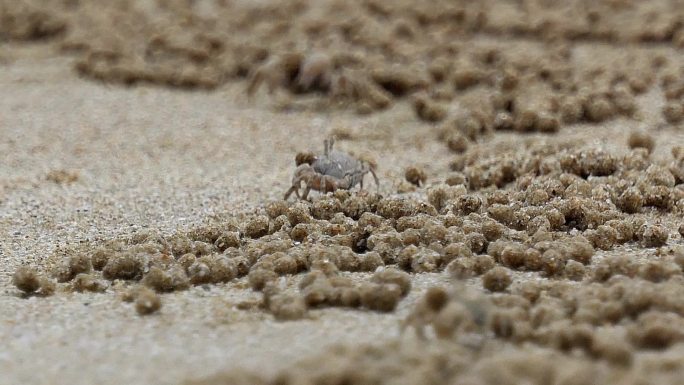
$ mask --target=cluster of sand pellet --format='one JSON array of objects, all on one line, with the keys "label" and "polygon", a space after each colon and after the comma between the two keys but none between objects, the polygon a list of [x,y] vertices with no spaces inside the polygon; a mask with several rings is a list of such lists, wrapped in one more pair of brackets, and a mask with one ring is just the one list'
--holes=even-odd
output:
[{"label": "cluster of sand pellet", "polygon": [[[306,305],[311,307],[330,306],[364,307],[373,310],[392,311],[400,299],[407,294],[410,284],[407,274],[393,269],[377,270],[386,264],[378,252],[367,252],[366,239],[372,226],[380,224],[383,218],[366,211],[383,200],[375,195],[355,196],[342,192],[335,197],[322,198],[313,203],[303,202],[289,204],[278,200],[263,208],[263,213],[239,221],[235,218],[166,237],[150,232],[141,233],[129,239],[114,240],[98,246],[83,246],[67,251],[62,250],[55,257],[49,273],[67,290],[99,292],[107,292],[115,281],[137,282],[160,293],[186,289],[193,285],[218,284],[245,277],[254,290],[264,290],[266,302],[278,303],[278,277],[295,275],[301,272],[312,271],[300,284],[302,296]],[[348,272],[377,272],[368,284],[359,287],[338,274],[338,270]],[[20,290],[29,293],[39,290],[38,286],[28,283],[22,270],[17,272],[16,285]],[[131,300],[138,296],[138,286],[132,286]],[[357,218],[358,222],[344,214],[344,212]],[[38,278],[35,272],[31,271],[31,277]],[[266,305],[267,310],[274,307]]]},{"label": "cluster of sand pellet", "polygon": [[69,184],[78,181],[79,177],[79,173],[74,171],[68,170],[59,169],[57,170],[52,170],[46,174],[46,180],[58,184]]},{"label": "cluster of sand pellet", "polygon": [[0,2],[0,42],[5,41],[36,41],[54,38],[58,37],[64,34],[67,28],[67,24],[65,20],[60,17],[53,4],[48,5],[33,1],[15,0],[4,0]]},{"label": "cluster of sand pellet", "polygon": [[[47,7],[24,0],[47,16],[66,31],[58,44],[62,51],[76,55],[75,71],[87,78],[123,84],[146,83],[194,89],[214,89],[230,81],[246,80],[246,95],[253,96],[264,89],[271,94],[285,89],[293,102],[302,94],[319,95],[329,108],[351,108],[363,114],[386,108],[399,100],[409,98],[419,119],[440,124],[440,135],[452,151],[463,152],[472,141],[493,130],[556,132],[565,124],[582,122],[597,123],[618,117],[631,117],[637,112],[635,96],[648,90],[664,70],[661,83],[671,101],[663,112],[667,122],[678,123],[682,110],[677,73],[664,57],[645,58],[626,55],[602,66],[585,66],[573,61],[573,44],[578,40],[684,43],[680,9],[676,11],[675,2],[661,2],[652,9],[633,2],[602,2],[586,10],[580,1],[560,2],[533,1],[515,5],[484,2],[474,5],[464,1],[439,1],[429,6],[407,0],[385,4],[369,0],[312,2],[299,0],[269,2],[264,4],[168,1],[146,7],[129,0],[114,1],[68,2]],[[541,42],[536,45],[520,41],[513,45],[476,39],[481,35],[532,37]],[[50,29],[23,19],[24,12],[6,11],[15,24],[31,29]]]},{"label": "cluster of sand pellet", "polygon": [[[342,190],[308,201],[272,201],[253,214],[228,218],[165,237],[150,231],[97,246],[87,246],[57,255],[51,268],[52,277],[78,291],[106,292],[110,282],[120,280],[137,282],[158,292],[182,290],[194,285],[220,284],[244,277],[254,290],[264,291],[264,303],[279,304],[278,298],[306,307],[328,306],[361,307],[390,312],[407,291],[401,283],[397,289],[386,285],[379,276],[445,271],[457,280],[481,276],[484,288],[494,293],[508,290],[516,271],[536,272],[544,278],[607,281],[613,274],[612,259],[593,261],[596,249],[608,251],[622,244],[637,244],[645,248],[659,248],[678,236],[648,213],[681,214],[683,199],[678,161],[654,163],[646,150],[637,149],[619,156],[606,150],[541,143],[524,152],[495,148],[493,154],[468,152],[453,166],[462,177],[449,176],[454,183],[436,183],[423,189],[418,196],[383,196],[366,192],[359,194]],[[681,274],[681,267],[671,260],[649,259],[646,264],[632,260],[628,275],[656,281]],[[339,272],[377,272],[370,284],[358,286]],[[308,272],[299,283],[300,294],[286,290],[279,278]],[[263,307],[277,314],[277,305]],[[673,157],[679,157],[681,150],[675,147]]]},{"label": "cluster of sand pellet", "polygon": [[[408,274],[392,268],[384,269],[378,269],[369,281],[359,284],[350,278],[341,275],[334,263],[327,260],[319,260],[311,266],[311,271],[302,277],[299,283],[299,293],[288,292],[276,282],[269,282],[264,285],[262,307],[271,312],[277,319],[286,320],[304,318],[308,309],[328,307],[361,308],[382,312],[390,312],[394,310],[401,299],[407,295],[411,287],[410,278]],[[380,257],[375,254],[376,264],[382,264]],[[260,274],[259,269],[254,272]]]},{"label": "cluster of sand pellet", "polygon": [[25,295],[32,295],[37,294],[45,296],[52,295],[56,289],[56,285],[54,281],[47,277],[38,273],[31,267],[22,266],[15,271],[13,278],[13,284]]},{"label": "cluster of sand pellet", "polygon": [[[657,260],[640,264],[623,257],[612,258],[596,268],[597,274],[581,286],[567,281],[528,281],[515,284],[504,293],[487,296],[468,295],[465,287],[430,289],[406,320],[406,326],[414,326],[420,336],[425,336],[425,328],[429,327],[438,339],[455,339],[473,331],[517,343],[532,343],[567,352],[577,349],[590,358],[604,359],[612,364],[631,365],[632,356],[636,351],[665,349],[684,341],[684,334],[680,331],[684,319],[681,314],[682,300],[682,268],[667,255]],[[681,258],[682,248],[674,252]]]},{"label": "cluster of sand pellet", "polygon": [[[438,180],[411,193],[386,196],[344,191],[316,196],[310,201],[272,201],[250,214],[219,219],[167,237],[148,230],[127,238],[61,251],[53,257],[49,273],[58,281],[56,291],[86,291],[118,294],[142,315],[153,314],[162,308],[163,293],[186,289],[193,285],[218,285],[240,279],[263,296],[257,307],[283,322],[310,318],[310,310],[332,307],[392,313],[410,290],[412,274],[441,272],[455,280],[452,287],[432,287],[412,306],[412,310],[398,328],[403,331],[399,345],[344,350],[319,357],[315,371],[306,360],[270,378],[229,372],[203,382],[216,383],[241,375],[249,383],[296,384],[301,382],[348,381],[355,383],[394,383],[396,378],[413,379],[408,383],[499,383],[507,366],[518,368],[520,379],[542,384],[548,376],[563,376],[569,366],[574,374],[602,369],[608,383],[617,381],[613,375],[640,378],[662,375],[663,383],[675,383],[681,367],[665,368],[644,364],[646,352],[661,354],[684,344],[684,274],[684,252],[676,226],[658,220],[682,215],[681,148],[675,147],[668,159],[654,161],[640,139],[623,144],[633,148],[621,154],[573,142],[531,142],[527,152],[503,145],[484,151],[470,150],[457,156],[444,183]],[[15,286],[26,294],[48,295],[55,291],[55,283],[25,266],[15,273]],[[413,334],[431,341],[412,353],[406,351]],[[622,245],[640,249],[641,258],[620,251]],[[349,276],[355,272],[373,273],[368,279]],[[564,366],[542,357],[563,357]]]},{"label": "cluster of sand pellet", "polygon": [[[433,287],[428,290],[401,325],[402,337],[388,344],[334,348],[321,355],[305,360],[271,377],[264,377],[239,371],[229,371],[204,379],[187,382],[193,384],[249,383],[257,384],[347,383],[362,384],[475,384],[528,383],[532,384],[563,383],[581,384],[608,383],[639,384],[654,378],[663,384],[677,384],[684,370],[681,360],[660,354],[654,356],[640,354],[644,352],[659,352],[684,342],[682,311],[684,248],[665,249],[658,257],[659,262],[650,261],[640,265],[629,258],[617,257],[604,262],[612,276],[608,279],[593,277],[581,286],[564,280],[528,280],[517,283],[502,293],[489,295],[459,282],[450,287]],[[420,339],[437,339],[430,343],[413,340],[410,335],[414,330]],[[653,268],[654,263],[669,266],[664,269]],[[668,271],[664,274],[653,274],[653,270]]]},{"label": "cluster of sand pellet", "polygon": [[206,378],[187,380],[188,385],[244,384],[255,385],[334,384],[406,384],[429,385],[447,384],[466,385],[529,384],[540,385],[552,383],[573,384],[619,383],[633,385],[651,382],[655,377],[659,384],[677,384],[684,369],[682,361],[672,358],[642,358],[632,367],[620,365],[607,365],[582,356],[565,354],[551,350],[527,346],[517,347],[510,344],[475,340],[427,344],[404,340],[375,345],[335,346],[324,353],[307,359],[270,377],[248,373],[242,370],[229,371]]},{"label": "cluster of sand pellet", "polygon": [[667,101],[662,111],[663,116],[666,121],[672,124],[680,124],[684,118],[684,82],[681,77],[684,73],[684,68],[680,68],[679,70],[663,74],[660,81],[660,84],[664,92],[664,95]]},{"label": "cluster of sand pellet", "polygon": [[684,32],[680,23],[682,12],[676,1],[667,1],[646,3],[626,0],[627,1],[606,1],[594,2],[588,7],[586,3],[553,1],[549,2],[537,1],[526,3],[527,7],[517,7],[505,6],[491,13],[498,16],[497,20],[491,20],[485,29],[495,34],[532,37],[551,40],[560,39],[579,41],[638,43],[666,43],[681,47],[684,42]]}]

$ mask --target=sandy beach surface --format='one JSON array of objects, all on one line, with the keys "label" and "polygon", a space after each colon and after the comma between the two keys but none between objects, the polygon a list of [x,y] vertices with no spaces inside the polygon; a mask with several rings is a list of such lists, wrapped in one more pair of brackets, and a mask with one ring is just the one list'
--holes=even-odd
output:
[{"label": "sandy beach surface", "polygon": [[[399,319],[409,306],[406,302],[398,312],[389,315],[333,310],[317,311],[312,320],[282,324],[263,315],[234,309],[241,301],[261,298],[242,282],[199,288],[164,297],[164,309],[158,317],[140,318],[129,303],[124,306],[116,295],[73,293],[44,298],[19,298],[11,282],[12,273],[23,264],[39,265],[58,248],[79,242],[102,240],[152,228],[168,233],[202,222],[214,215],[250,211],[267,200],[282,197],[293,171],[292,156],[298,149],[318,151],[332,124],[371,129],[383,123],[380,118],[361,119],[351,116],[326,117],[313,114],[275,114],[266,108],[247,104],[239,87],[216,93],[192,93],[148,87],[128,88],[102,86],[79,79],[70,71],[69,62],[20,49],[22,57],[2,69],[2,133],[2,306],[2,383],[71,384],[111,383],[174,384],[186,378],[204,377],[226,368],[242,367],[270,374],[304,356],[314,355],[325,347],[338,342],[380,341],[397,336]],[[45,178],[53,170],[78,172],[78,180],[63,186]],[[416,295],[429,285],[447,280],[439,274],[430,274],[416,280]],[[381,178],[402,172],[402,161],[395,158],[394,170],[383,167]],[[370,152],[383,148],[383,142],[358,142],[359,148]],[[355,142],[344,145],[355,150]]]},{"label": "sandy beach surface", "polygon": [[[411,290],[390,313],[337,307],[312,307],[301,320],[281,321],[259,306],[265,295],[252,289],[247,275],[220,283],[192,284],[188,289],[159,294],[163,305],[157,313],[142,317],[121,295],[137,282],[110,280],[104,293],[74,291],[69,282],[58,283],[55,295],[22,295],[12,280],[16,270],[24,265],[48,276],[63,255],[152,231],[166,238],[226,218],[237,218],[240,229],[270,202],[279,201],[290,185],[297,152],[322,152],[324,138],[338,134],[335,148],[374,160],[383,197],[429,201],[428,191],[455,174],[454,159],[471,154],[474,163],[500,151],[526,153],[540,144],[573,149],[600,148],[618,157],[631,157],[629,139],[634,132],[646,132],[655,149],[646,162],[667,167],[673,160],[673,148],[684,145],[684,132],[678,124],[664,120],[662,111],[668,102],[658,72],[651,87],[633,96],[637,113],[596,122],[561,123],[557,133],[496,130],[470,141],[464,156],[439,137],[440,124],[419,119],[415,99],[396,96],[388,107],[360,114],[358,109],[319,107],[321,96],[282,91],[271,97],[263,88],[251,99],[245,91],[248,79],[227,81],[209,89],[179,88],[147,81],[126,86],[116,80],[100,81],[77,69],[84,56],[63,53],[66,37],[42,41],[0,40],[0,384],[177,384],[215,376],[208,384],[251,383],[230,374],[237,367],[268,381],[293,369],[301,381],[267,383],[367,384],[368,379],[352,376],[350,382],[328,382],[296,372],[300,362],[326,356],[332,346],[402,346],[398,353],[387,347],[387,361],[406,362],[404,350],[450,352],[468,345],[460,342],[444,345],[431,335],[427,343],[400,333],[400,323],[420,305],[428,288],[453,286],[455,273],[444,266],[422,270],[409,263]],[[604,328],[612,328],[628,342],[626,361],[591,344],[563,346],[539,336],[514,338],[493,326],[492,350],[510,352],[548,351],[562,368],[564,360],[613,384],[632,376],[635,384],[650,376],[674,385],[684,368],[684,333],[664,326],[643,338],[629,328],[648,327],[650,320],[638,318],[641,310],[612,322],[586,321],[595,340]],[[654,282],[675,297],[683,288],[680,262],[681,180],[672,176],[670,209],[645,208],[636,215],[620,213],[619,220],[631,221],[635,216],[664,228],[668,239],[657,246],[644,245],[643,234],[605,247],[566,215],[568,226],[557,230],[558,238],[584,235],[594,244],[593,258],[580,279],[569,279],[569,272],[554,278],[496,257],[496,264],[512,270],[511,298],[525,282],[563,282],[570,293],[582,287],[613,287],[596,279],[599,263],[624,256],[636,262],[627,287]],[[619,62],[627,49],[638,64],[662,56],[675,71],[682,68],[682,51],[670,42],[642,43],[588,40],[572,41],[570,67],[583,68],[598,63]],[[547,45],[528,36],[497,36],[490,32],[471,37],[474,44],[486,47],[507,46],[502,52],[543,51]],[[657,316],[682,326],[684,315],[681,298],[646,306]],[[494,379],[471,373],[466,377],[446,375],[434,384],[494,383]],[[427,174],[427,182],[418,188],[405,180],[405,169],[416,166]],[[450,116],[469,109],[456,94],[452,102],[435,97]],[[592,383],[587,376],[572,381],[554,373],[548,383],[530,375],[529,383],[577,384]],[[655,259],[676,270],[654,277],[641,266]],[[517,181],[489,189],[470,186],[469,192],[486,198],[494,190],[518,190]],[[484,296],[495,295],[483,288],[482,275],[462,277],[467,286]],[[355,285],[370,281],[373,272],[343,272]],[[528,245],[534,244],[516,233],[535,234],[524,226],[511,232],[510,239]],[[282,278],[290,291],[302,280],[303,272]],[[599,202],[606,198],[592,188],[584,196]],[[479,371],[485,355],[468,358]],[[581,298],[567,321],[574,325]],[[336,372],[337,366],[320,364],[321,371]],[[408,383],[389,376],[385,384]],[[372,192],[375,187],[367,175],[366,188]],[[620,160],[618,168],[630,168],[629,162]],[[372,362],[359,371],[373,371]],[[422,367],[422,358],[415,358],[416,367]],[[492,253],[485,248],[474,254]]]}]

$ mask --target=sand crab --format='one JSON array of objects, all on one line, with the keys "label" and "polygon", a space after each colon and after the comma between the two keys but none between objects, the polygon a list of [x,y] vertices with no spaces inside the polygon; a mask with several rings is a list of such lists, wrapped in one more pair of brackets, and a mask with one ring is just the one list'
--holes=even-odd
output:
[{"label": "sand crab", "polygon": [[[392,93],[382,87],[396,88],[391,78],[387,80],[388,74],[381,72],[376,73],[380,84],[365,70],[358,68],[362,61],[352,53],[338,53],[332,56],[322,52],[300,53],[292,52],[272,56],[264,62],[253,67],[250,72],[246,91],[248,98],[252,99],[261,87],[265,84],[269,95],[275,95],[276,91],[283,89],[295,94],[316,92],[327,96],[330,102],[339,103],[357,103],[360,111],[377,110],[387,108],[392,103]],[[406,87],[400,84],[399,88]]]},{"label": "sand crab", "polygon": [[326,92],[330,89],[333,64],[329,55],[322,53],[314,53],[307,56],[297,53],[288,53],[270,58],[264,63],[258,66],[250,73],[247,90],[247,94],[251,98],[258,90],[263,82],[267,85],[269,94],[273,94],[280,87],[288,88],[294,91],[302,92],[316,90],[322,90]]},{"label": "sand crab", "polygon": [[[366,161],[360,160],[346,153],[333,150],[334,138],[324,140],[324,155],[314,156],[310,163],[302,163],[296,169],[292,180],[292,184],[283,197],[286,201],[293,192],[298,198],[306,199],[311,189],[324,193],[333,192],[339,189],[350,189],[358,185],[363,189],[363,177],[370,172],[379,190],[379,181],[372,164]],[[299,190],[303,181],[305,185],[304,193],[300,196]]]}]

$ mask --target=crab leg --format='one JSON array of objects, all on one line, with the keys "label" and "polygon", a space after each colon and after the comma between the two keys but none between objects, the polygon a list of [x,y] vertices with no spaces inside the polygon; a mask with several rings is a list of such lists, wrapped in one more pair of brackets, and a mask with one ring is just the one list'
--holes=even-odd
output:
[{"label": "crab leg", "polygon": [[332,146],[330,142],[330,139],[325,139],[324,142],[324,156],[327,157],[328,157]]},{"label": "crab leg", "polygon": [[291,186],[290,189],[288,189],[284,196],[284,200],[287,200],[292,193],[294,192],[297,197],[299,198],[298,186]]},{"label": "crab leg", "polygon": [[308,184],[307,184],[304,190],[304,192],[301,197],[302,200],[306,200],[310,191],[310,186],[309,188]]},{"label": "crab leg", "polygon": [[369,168],[369,172],[371,173],[373,177],[377,187],[377,191],[379,192],[379,180],[375,172],[372,168]]}]

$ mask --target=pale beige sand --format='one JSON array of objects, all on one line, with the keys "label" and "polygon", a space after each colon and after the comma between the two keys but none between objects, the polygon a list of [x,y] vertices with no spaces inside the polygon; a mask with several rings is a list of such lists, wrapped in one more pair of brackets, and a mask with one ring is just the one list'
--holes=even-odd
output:
[{"label": "pale beige sand", "polygon": [[[400,103],[390,111],[364,118],[340,112],[329,115],[306,112],[276,113],[267,97],[248,104],[239,84],[210,93],[173,91],[146,87],[126,88],[105,86],[81,80],[72,73],[67,59],[56,59],[38,49],[9,47],[2,55],[10,59],[0,66],[0,309],[0,384],[173,384],[239,365],[268,374],[337,342],[381,341],[398,335],[397,323],[428,285],[446,280],[443,275],[415,275],[413,291],[396,312],[389,315],[333,309],[314,311],[312,320],[280,323],[259,312],[247,312],[234,309],[237,302],[260,298],[241,282],[164,295],[162,314],[142,318],[113,294],[60,294],[47,298],[20,299],[10,281],[15,267],[27,263],[37,265],[58,248],[85,240],[100,240],[150,227],[168,233],[199,223],[213,215],[252,210],[267,200],[280,197],[288,185],[293,166],[293,154],[299,150],[318,150],[325,135],[334,127],[348,127],[358,134],[354,141],[339,143],[342,148],[372,154],[379,164],[384,193],[391,193],[407,165],[422,164],[431,175],[445,172],[450,159],[444,146],[431,138],[431,126],[418,123],[409,108]],[[660,119],[660,95],[652,93],[640,98],[642,121],[614,121],[604,126],[564,130],[562,137],[574,136],[624,149],[629,129],[654,124]],[[671,128],[657,134],[658,156],[665,156],[670,145],[683,142],[684,136]],[[75,170],[80,176],[76,183],[61,185],[45,180],[49,170]],[[497,136],[494,141],[518,140],[522,145],[524,138],[511,134]]]}]

